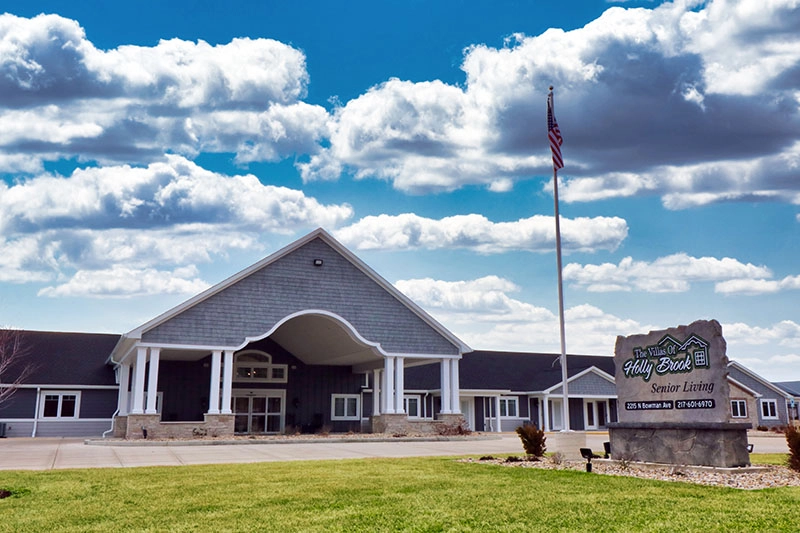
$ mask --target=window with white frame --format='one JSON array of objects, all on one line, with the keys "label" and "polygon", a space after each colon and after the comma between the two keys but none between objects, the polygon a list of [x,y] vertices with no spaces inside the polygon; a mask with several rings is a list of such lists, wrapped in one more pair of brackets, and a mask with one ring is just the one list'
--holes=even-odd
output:
[{"label": "window with white frame", "polygon": [[420,395],[408,395],[404,397],[404,408],[408,418],[417,418],[421,417],[420,404]]},{"label": "window with white frame", "polygon": [[346,420],[360,420],[361,413],[360,404],[360,395],[356,394],[332,394],[331,418],[333,421]]},{"label": "window with white frame", "polygon": [[80,392],[76,391],[49,391],[42,394],[40,410],[40,418],[57,419],[73,419],[78,418],[79,414],[80,398]]},{"label": "window with white frame", "polygon": [[287,383],[288,379],[288,365],[284,364],[273,364],[271,355],[263,352],[250,351],[241,353],[236,356],[234,367],[234,381],[242,381],[272,383]]},{"label": "window with white frame", "polygon": [[778,419],[777,408],[777,400],[773,399],[763,399],[760,401],[761,405],[761,413],[763,419]]},{"label": "window with white frame", "polygon": [[745,400],[738,399],[740,400],[731,400],[731,412],[733,418],[747,418],[747,405]]},{"label": "window with white frame", "polygon": [[508,418],[518,418],[518,399],[515,397],[508,397],[506,398],[500,398],[500,416]]}]

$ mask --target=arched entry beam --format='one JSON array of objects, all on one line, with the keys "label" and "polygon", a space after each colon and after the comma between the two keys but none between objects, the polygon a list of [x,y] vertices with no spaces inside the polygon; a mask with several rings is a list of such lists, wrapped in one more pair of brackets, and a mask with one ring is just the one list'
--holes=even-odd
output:
[{"label": "arched entry beam", "polygon": [[287,316],[278,322],[265,334],[255,337],[249,337],[237,350],[245,347],[250,343],[269,337],[306,364],[311,365],[332,365],[337,366],[378,365],[387,354],[378,343],[367,340],[346,320],[337,314],[322,310],[304,310]]}]

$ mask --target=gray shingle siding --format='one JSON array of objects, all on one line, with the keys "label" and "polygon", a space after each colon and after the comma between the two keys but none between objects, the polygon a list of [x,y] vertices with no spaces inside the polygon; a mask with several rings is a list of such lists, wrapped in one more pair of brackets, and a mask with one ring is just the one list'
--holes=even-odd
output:
[{"label": "gray shingle siding", "polygon": [[576,380],[569,382],[568,389],[570,395],[605,396],[616,396],[616,391],[615,384],[594,373],[588,373]]},{"label": "gray shingle siding", "polygon": [[[144,342],[237,346],[243,343],[247,337],[258,337],[269,331],[276,323],[290,314],[310,309],[324,310],[342,316],[367,340],[378,342],[388,352],[441,354],[458,354],[458,348],[321,239],[317,238],[260,269],[245,278],[143,334]],[[322,259],[324,263],[320,268],[313,265],[313,259]]]}]

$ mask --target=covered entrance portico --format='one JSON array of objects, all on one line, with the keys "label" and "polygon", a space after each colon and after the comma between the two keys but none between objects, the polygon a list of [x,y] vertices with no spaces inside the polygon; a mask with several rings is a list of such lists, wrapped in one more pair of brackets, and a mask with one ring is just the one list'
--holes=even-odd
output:
[{"label": "covered entrance portico", "polygon": [[[407,431],[418,424],[408,419],[404,403],[404,371],[407,365],[414,366],[439,361],[442,397],[439,419],[448,420],[455,415],[460,417],[458,374],[459,356],[386,353],[379,344],[365,340],[345,318],[324,310],[305,310],[285,317],[268,332],[237,347],[155,345],[143,342],[134,343],[116,367],[120,386],[114,436],[128,438],[187,438],[201,436],[221,437],[237,434],[277,434],[286,431],[288,418],[293,431],[314,430],[347,417],[348,413],[336,413],[336,399],[345,399],[342,409],[353,409],[352,416],[358,423],[350,426],[381,432]],[[186,387],[179,400],[164,391],[164,382],[173,387],[177,374],[192,368],[204,368],[207,372],[194,372],[195,380],[205,373],[205,384],[192,383]],[[180,406],[193,394],[192,404],[207,397],[202,414]],[[319,390],[330,391],[333,400],[319,394]]]},{"label": "covered entrance portico", "polygon": [[154,436],[224,435],[291,431],[392,431],[408,422],[404,404],[404,376],[406,367],[437,362],[442,394],[440,418],[460,416],[458,362],[471,349],[322,229],[318,229],[279,251],[123,336],[108,359],[116,367],[120,389],[115,434],[142,439],[144,430]]}]

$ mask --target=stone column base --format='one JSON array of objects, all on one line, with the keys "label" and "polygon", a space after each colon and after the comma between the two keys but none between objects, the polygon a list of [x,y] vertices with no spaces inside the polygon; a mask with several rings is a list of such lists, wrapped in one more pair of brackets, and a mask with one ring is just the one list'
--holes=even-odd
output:
[{"label": "stone column base", "polygon": [[683,465],[709,466],[726,468],[750,466],[747,437],[747,431],[752,425],[737,423],[681,424],[659,423],[614,423],[609,425],[612,459]]},{"label": "stone column base", "polygon": [[408,419],[407,415],[403,414],[382,414],[371,417],[373,433],[407,433],[409,428]]},{"label": "stone column base", "polygon": [[127,433],[127,415],[119,415],[114,418],[113,435],[114,438],[125,438]]},{"label": "stone column base", "polygon": [[[159,437],[160,414],[131,414],[129,413],[127,417],[127,424],[125,438],[130,440],[143,439],[148,437],[153,438]],[[147,434],[145,438],[145,430]]]}]

